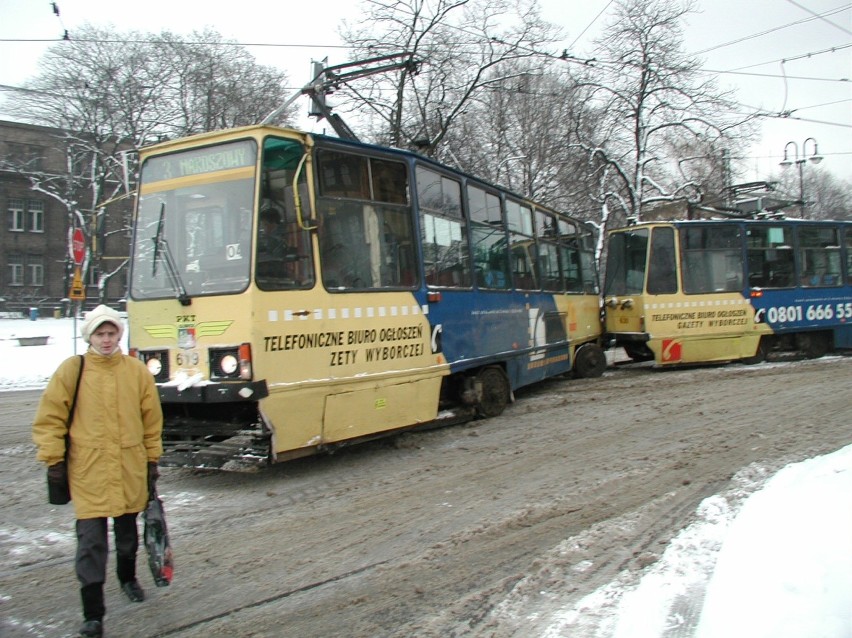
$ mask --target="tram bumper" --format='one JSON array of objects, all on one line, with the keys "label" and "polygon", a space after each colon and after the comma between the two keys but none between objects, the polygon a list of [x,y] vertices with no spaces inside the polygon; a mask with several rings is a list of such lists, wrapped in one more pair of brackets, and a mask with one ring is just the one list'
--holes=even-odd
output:
[{"label": "tram bumper", "polygon": [[268,396],[268,389],[265,381],[256,381],[254,382],[242,382],[210,383],[186,387],[171,385],[160,385],[158,389],[161,403],[218,403],[246,401],[256,401]]},{"label": "tram bumper", "polygon": [[164,417],[163,436],[163,455],[159,461],[165,466],[206,468],[241,471],[250,470],[271,463],[271,434],[259,414],[258,401],[269,395],[265,381],[249,382],[230,382],[201,384],[185,388],[162,384],[158,387]]}]

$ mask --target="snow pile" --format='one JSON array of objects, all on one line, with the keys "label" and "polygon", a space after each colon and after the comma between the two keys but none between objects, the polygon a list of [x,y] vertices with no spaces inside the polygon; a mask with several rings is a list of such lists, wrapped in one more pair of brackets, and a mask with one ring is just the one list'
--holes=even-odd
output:
[{"label": "snow pile", "polygon": [[673,539],[660,560],[647,570],[637,585],[627,576],[595,591],[570,609],[558,609],[542,635],[546,638],[565,636],[596,638],[656,638],[660,637],[733,638],[852,638],[852,453],[852,444],[836,452],[788,466],[766,482],[758,468],[748,468],[735,478],[732,491],[705,499],[697,510],[698,520]]}]

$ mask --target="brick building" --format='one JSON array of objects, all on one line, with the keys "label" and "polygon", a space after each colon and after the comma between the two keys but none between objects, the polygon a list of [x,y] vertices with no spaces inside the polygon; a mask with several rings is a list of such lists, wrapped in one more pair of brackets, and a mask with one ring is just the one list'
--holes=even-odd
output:
[{"label": "brick building", "polygon": [[[40,316],[53,316],[57,313],[66,314],[72,304],[67,300],[75,268],[70,249],[71,223],[74,218],[63,201],[33,186],[32,175],[42,186],[72,183],[68,178],[71,138],[59,129],[0,120],[0,208],[4,213],[0,227],[0,311],[28,314],[31,308],[38,308]],[[98,283],[103,272],[112,273],[105,288],[105,302],[116,307],[124,297],[128,279],[126,261],[129,252],[132,197],[106,205],[106,214],[97,223],[92,213],[91,184],[77,183],[71,194],[89,227],[84,229],[87,240],[88,267],[82,274],[86,299],[83,306],[88,309],[100,302]]]}]

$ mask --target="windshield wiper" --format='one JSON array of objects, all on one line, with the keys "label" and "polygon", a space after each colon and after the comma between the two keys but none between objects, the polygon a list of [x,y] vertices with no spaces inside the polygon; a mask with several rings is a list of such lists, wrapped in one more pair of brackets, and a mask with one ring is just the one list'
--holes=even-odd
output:
[{"label": "windshield wiper", "polygon": [[169,282],[176,294],[176,297],[182,306],[187,306],[191,304],[191,299],[188,294],[177,269],[170,249],[167,241],[164,236],[164,226],[165,202],[162,202],[160,210],[156,234],[152,239],[154,243],[154,248],[152,270],[152,277],[155,277],[157,273],[157,266],[161,258],[165,264]]}]

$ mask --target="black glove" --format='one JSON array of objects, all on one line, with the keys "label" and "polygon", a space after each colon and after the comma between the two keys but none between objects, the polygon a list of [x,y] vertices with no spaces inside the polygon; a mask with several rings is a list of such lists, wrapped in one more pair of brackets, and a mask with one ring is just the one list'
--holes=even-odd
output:
[{"label": "black glove", "polygon": [[58,483],[66,481],[67,474],[66,461],[61,461],[48,467],[47,472],[48,482]]},{"label": "black glove", "polygon": [[147,478],[148,488],[149,494],[153,494],[156,490],[156,482],[159,477],[159,473],[158,466],[157,462],[148,462],[148,469]]},{"label": "black glove", "polygon": [[71,499],[65,461],[61,461],[47,468],[48,502],[55,505],[63,505],[68,503]]}]

